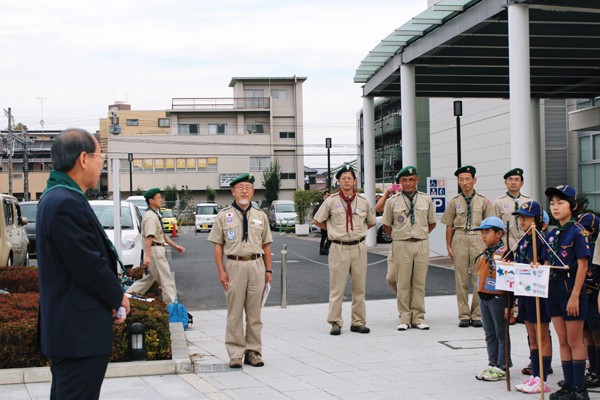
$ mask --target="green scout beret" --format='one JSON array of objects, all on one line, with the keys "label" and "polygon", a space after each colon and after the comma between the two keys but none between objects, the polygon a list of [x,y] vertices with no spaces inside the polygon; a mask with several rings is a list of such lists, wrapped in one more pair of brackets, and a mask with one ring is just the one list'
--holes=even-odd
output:
[{"label": "green scout beret", "polygon": [[153,198],[156,194],[160,192],[160,189],[158,188],[151,188],[145,192],[143,196],[147,199]]},{"label": "green scout beret", "polygon": [[407,166],[403,168],[396,174],[395,179],[397,183],[401,177],[408,176],[412,176],[417,175],[417,171],[416,167],[412,166]]},{"label": "green scout beret", "polygon": [[505,174],[503,178],[506,180],[508,177],[513,176],[521,176],[519,177],[523,178],[523,170],[520,168],[513,168]]},{"label": "green scout beret", "polygon": [[356,178],[355,171],[354,173],[354,168],[349,164],[346,163],[336,174],[334,178],[339,179],[342,173],[347,172],[351,172],[354,178]]},{"label": "green scout beret", "polygon": [[476,168],[472,166],[469,165],[458,168],[455,172],[454,175],[458,177],[459,174],[464,173],[469,173],[473,176],[471,177],[475,177],[476,172]]},{"label": "green scout beret", "polygon": [[248,182],[254,184],[255,180],[254,176],[249,173],[245,173],[238,176],[230,182],[230,187],[234,187],[237,183],[244,182]]}]

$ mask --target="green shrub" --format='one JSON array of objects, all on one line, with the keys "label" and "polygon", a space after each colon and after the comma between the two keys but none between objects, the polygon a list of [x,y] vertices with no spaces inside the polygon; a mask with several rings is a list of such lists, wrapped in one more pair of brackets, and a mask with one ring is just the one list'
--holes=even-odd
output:
[{"label": "green shrub", "polygon": [[12,293],[39,292],[38,277],[38,271],[36,267],[9,266],[11,267],[0,267],[0,288]]}]

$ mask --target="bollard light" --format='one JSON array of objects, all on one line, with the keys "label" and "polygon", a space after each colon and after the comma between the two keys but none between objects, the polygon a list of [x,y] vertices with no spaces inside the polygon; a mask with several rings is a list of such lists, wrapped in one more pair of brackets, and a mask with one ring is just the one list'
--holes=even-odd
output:
[{"label": "bollard light", "polygon": [[146,360],[145,339],[144,335],[145,331],[143,324],[139,323],[132,323],[129,328],[129,341],[130,359],[134,361]]}]

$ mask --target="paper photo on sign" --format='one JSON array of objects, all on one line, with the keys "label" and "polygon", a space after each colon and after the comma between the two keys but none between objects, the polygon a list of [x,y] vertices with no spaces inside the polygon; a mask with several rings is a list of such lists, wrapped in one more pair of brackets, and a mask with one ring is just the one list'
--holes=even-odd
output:
[{"label": "paper photo on sign", "polygon": [[513,263],[509,264],[501,262],[496,262],[496,290],[511,291],[520,296],[539,297],[548,298],[548,285],[550,268],[547,266],[541,266],[533,268],[528,264]]},{"label": "paper photo on sign", "polygon": [[271,285],[268,281],[265,285],[263,292],[262,299],[261,307],[264,307],[266,303],[267,299],[271,289]]}]

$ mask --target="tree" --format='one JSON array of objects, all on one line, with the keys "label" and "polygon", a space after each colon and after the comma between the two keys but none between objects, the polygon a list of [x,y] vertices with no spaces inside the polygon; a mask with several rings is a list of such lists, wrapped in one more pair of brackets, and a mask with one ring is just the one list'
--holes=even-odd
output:
[{"label": "tree", "polygon": [[178,191],[176,185],[168,185],[164,188],[163,193],[163,206],[167,208],[173,208],[177,200]]},{"label": "tree", "polygon": [[207,202],[209,203],[213,203],[215,200],[217,194],[216,190],[209,185],[206,188],[206,194]]},{"label": "tree", "polygon": [[279,199],[279,192],[281,188],[281,169],[279,164],[276,159],[268,168],[263,171],[262,183],[264,190],[265,200],[267,204],[266,206],[269,207],[272,202]]},{"label": "tree", "polygon": [[305,224],[308,216],[310,212],[316,203],[321,199],[322,195],[320,192],[313,192],[306,190],[296,190],[293,195],[296,213],[300,224]]}]

